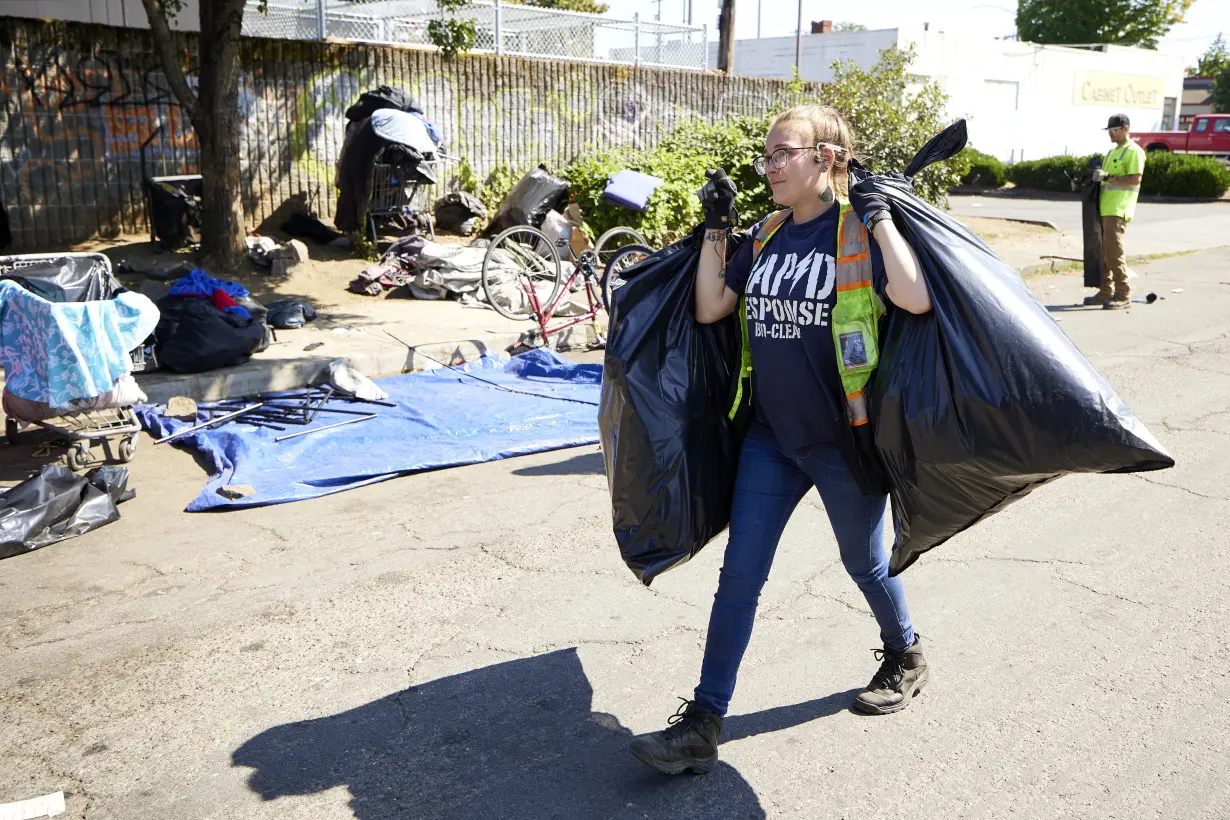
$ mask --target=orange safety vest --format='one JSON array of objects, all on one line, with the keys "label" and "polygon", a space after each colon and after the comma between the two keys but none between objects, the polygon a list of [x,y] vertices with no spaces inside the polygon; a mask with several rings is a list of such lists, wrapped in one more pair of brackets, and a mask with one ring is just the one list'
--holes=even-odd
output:
[{"label": "orange safety vest", "polygon": [[[885,308],[873,286],[871,258],[866,228],[858,218],[848,219],[853,211],[849,203],[839,198],[838,253],[835,263],[837,300],[830,316],[838,369],[842,382],[848,421],[853,428],[869,423],[864,389],[879,361],[878,327]],[[749,396],[752,362],[745,298],[740,298],[738,306],[742,341],[740,376],[729,418],[734,419],[744,399],[745,385]],[[772,213],[763,223],[753,241],[752,253],[753,263],[774,234],[793,216],[791,208]]]}]

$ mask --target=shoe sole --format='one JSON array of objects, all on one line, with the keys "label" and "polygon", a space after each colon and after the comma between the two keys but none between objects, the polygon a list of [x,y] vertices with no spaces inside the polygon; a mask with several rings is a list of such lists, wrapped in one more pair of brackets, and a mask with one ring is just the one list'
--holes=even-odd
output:
[{"label": "shoe sole", "polygon": [[718,761],[716,755],[709,759],[697,759],[676,763],[668,763],[659,761],[644,753],[640,749],[632,748],[631,753],[638,761],[662,773],[670,775],[677,775],[689,771],[699,774],[706,774],[711,772],[716,768]]},{"label": "shoe sole", "polygon": [[869,715],[883,715],[895,713],[903,710],[909,706],[912,699],[919,694],[929,678],[929,667],[918,678],[909,694],[899,703],[890,706],[878,707],[856,699],[851,706],[855,711]]}]

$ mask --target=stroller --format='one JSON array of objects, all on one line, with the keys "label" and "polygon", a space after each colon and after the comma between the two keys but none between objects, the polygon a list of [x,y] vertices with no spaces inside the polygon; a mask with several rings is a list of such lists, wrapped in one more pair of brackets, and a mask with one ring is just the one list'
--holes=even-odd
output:
[{"label": "stroller", "polygon": [[[116,381],[113,389],[93,398],[70,400],[66,406],[54,407],[43,402],[17,397],[6,384],[3,397],[7,441],[10,445],[18,443],[22,426],[36,425],[56,433],[71,444],[67,457],[69,468],[80,471],[90,462],[92,444],[102,440],[110,450],[110,439],[119,438],[118,446],[111,450],[111,456],[124,463],[133,460],[141,426],[131,406],[146,399],[130,375],[126,374]],[[14,281],[36,297],[51,302],[87,302],[111,299],[123,289],[113,275],[109,259],[105,255],[89,253],[58,253],[0,257],[0,280]],[[141,372],[153,366],[152,351],[142,343],[129,353],[131,372]]]}]

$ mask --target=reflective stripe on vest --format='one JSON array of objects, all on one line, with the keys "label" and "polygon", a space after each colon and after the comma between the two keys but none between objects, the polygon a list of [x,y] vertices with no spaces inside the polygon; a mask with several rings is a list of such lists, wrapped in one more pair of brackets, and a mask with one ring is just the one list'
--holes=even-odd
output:
[{"label": "reflective stripe on vest", "polygon": [[[830,317],[839,374],[842,381],[848,420],[852,427],[869,423],[864,389],[878,363],[878,324],[885,310],[872,284],[872,268],[866,230],[860,220],[846,218],[852,213],[849,204],[839,199],[838,254],[835,263],[837,300]],[[738,302],[742,343],[740,374],[734,403],[730,411],[730,419],[734,418],[743,400],[744,381],[751,379],[752,365],[745,297]],[[753,241],[752,256],[753,265],[770,238],[793,216],[789,208],[768,216]]]}]

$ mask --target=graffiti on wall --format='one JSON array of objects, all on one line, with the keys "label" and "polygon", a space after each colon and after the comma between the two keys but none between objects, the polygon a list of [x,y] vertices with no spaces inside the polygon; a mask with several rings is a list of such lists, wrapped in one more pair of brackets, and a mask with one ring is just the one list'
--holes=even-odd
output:
[{"label": "graffiti on wall", "polygon": [[[650,146],[683,118],[723,116],[727,112],[764,113],[772,103],[770,84],[682,74],[678,83],[665,73],[484,58],[451,66],[437,61],[412,61],[395,50],[383,55],[381,74],[365,59],[369,46],[347,48],[363,68],[342,67],[322,49],[303,48],[293,60],[270,61],[261,57],[259,44],[245,61],[239,93],[241,174],[248,217],[257,222],[296,195],[326,218],[333,212],[335,169],[345,135],[345,111],[363,91],[382,84],[405,86],[444,134],[448,154],[466,160],[481,177],[501,165],[521,169],[544,161],[558,168],[582,152],[605,148]],[[147,149],[153,174],[196,172],[197,152],[192,128],[149,49],[146,32],[106,29],[104,42],[95,43],[97,29],[67,25],[71,38],[34,21],[15,25],[19,35],[0,42],[0,195],[11,209],[18,202],[17,235],[87,239],[122,210],[121,229],[140,220],[140,147],[161,123],[165,131]],[[68,232],[36,229],[31,222],[70,221]]]}]

